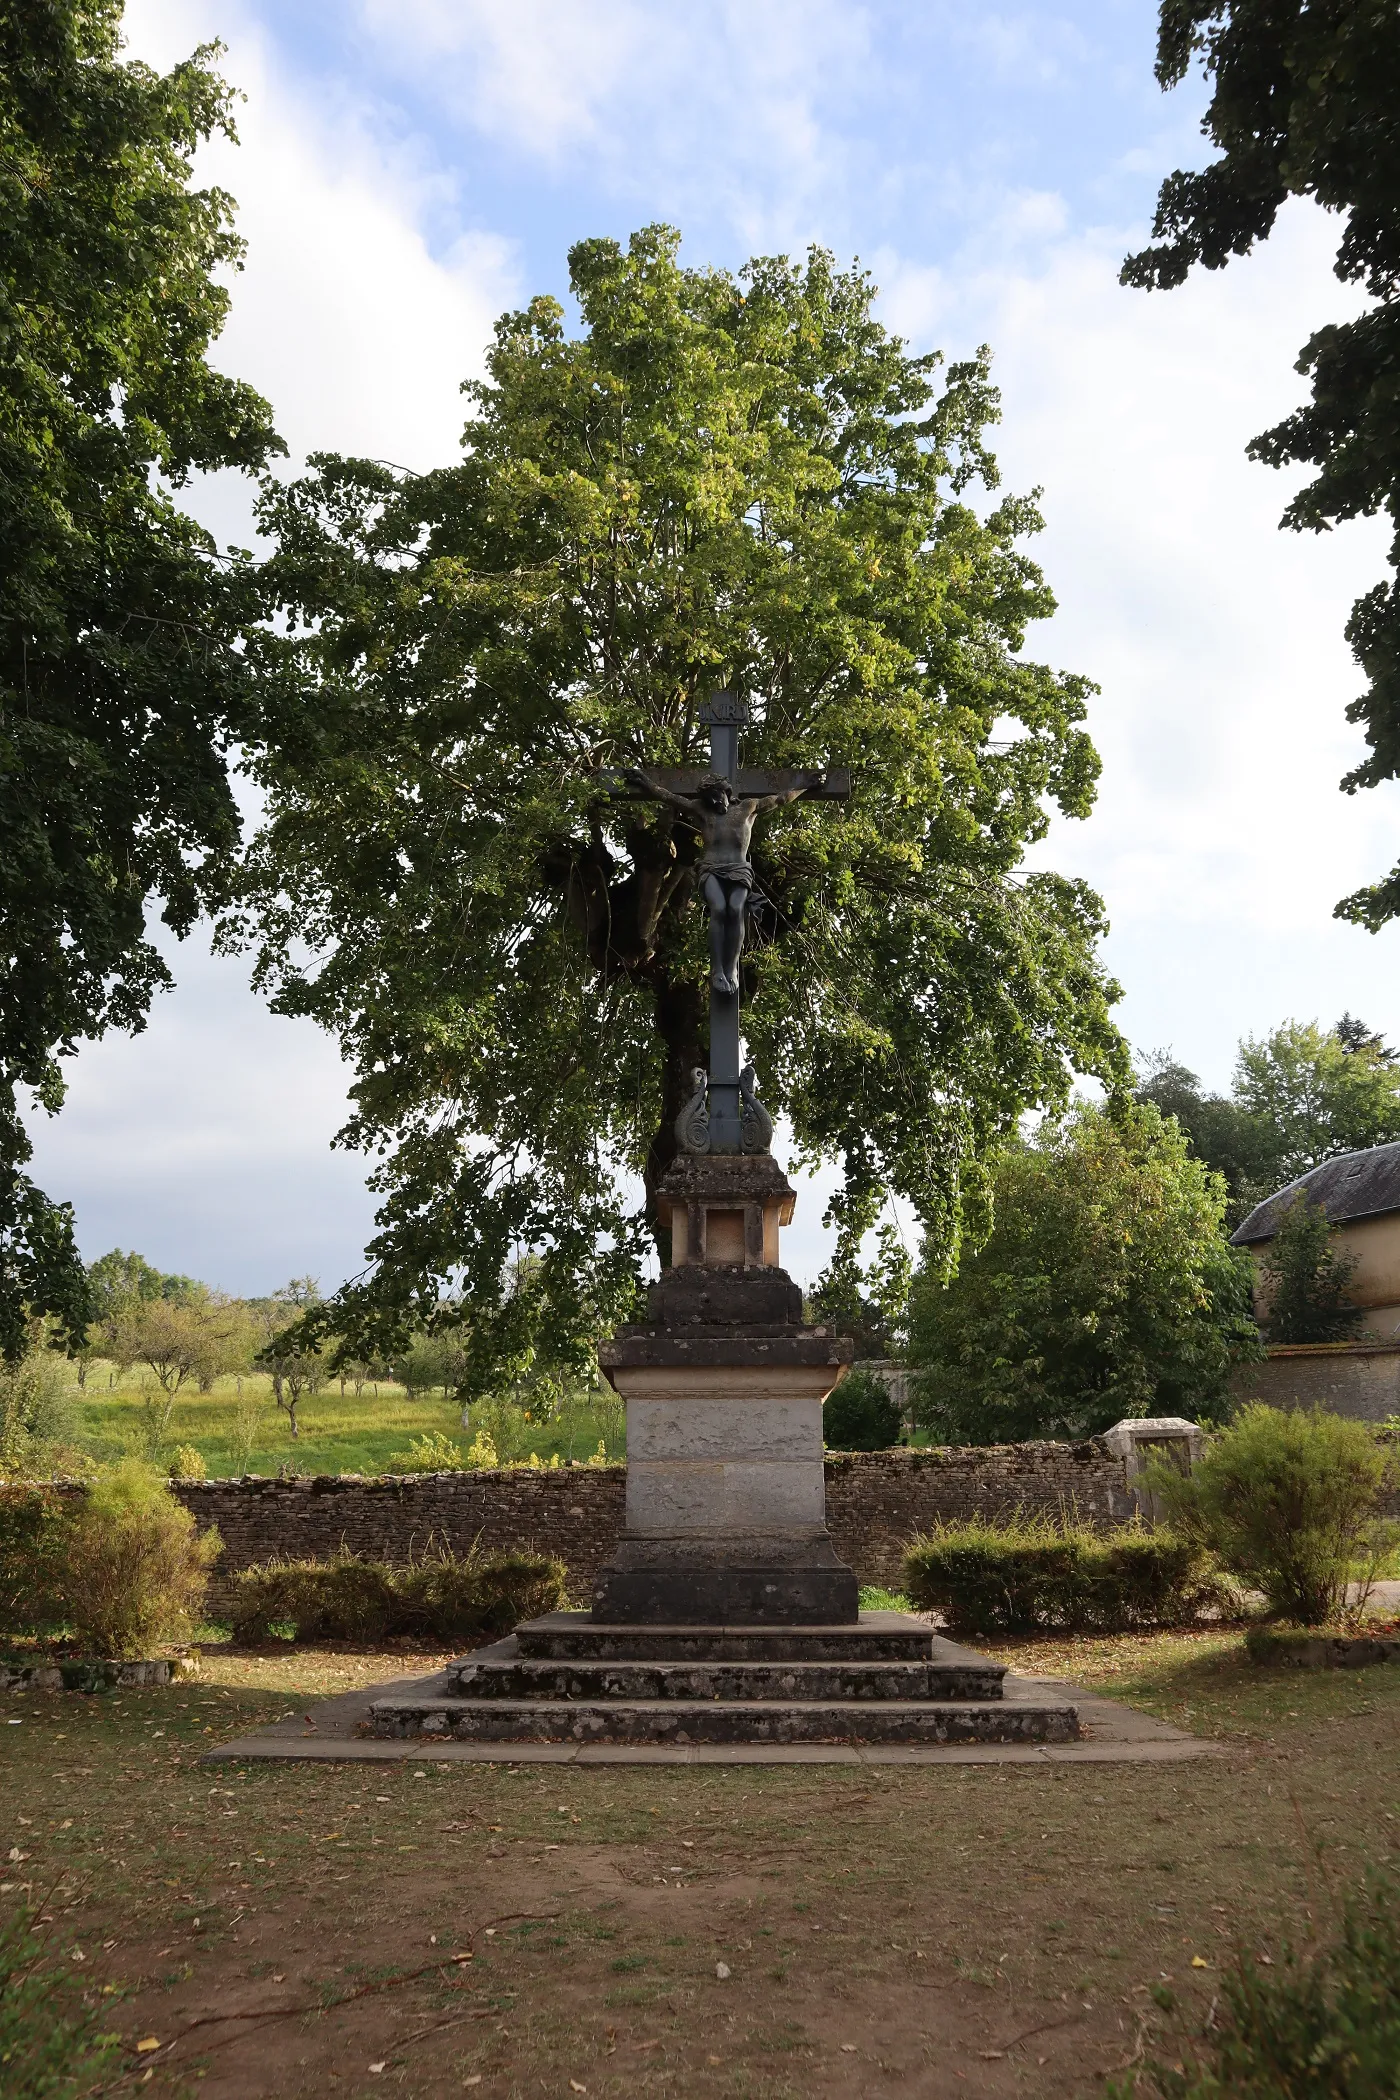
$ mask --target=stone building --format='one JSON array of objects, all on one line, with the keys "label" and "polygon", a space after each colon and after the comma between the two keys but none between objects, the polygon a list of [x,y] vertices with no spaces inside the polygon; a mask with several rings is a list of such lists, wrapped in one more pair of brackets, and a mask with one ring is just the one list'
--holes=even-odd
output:
[{"label": "stone building", "polygon": [[1391,1343],[1400,1339],[1400,1141],[1332,1158],[1256,1205],[1232,1236],[1232,1243],[1249,1249],[1257,1264],[1277,1231],[1282,1216],[1302,1190],[1327,1213],[1337,1245],[1357,1261],[1348,1294],[1364,1312],[1355,1337],[1359,1341]]},{"label": "stone building", "polygon": [[[1289,1205],[1303,1189],[1326,1211],[1337,1245],[1356,1259],[1349,1292],[1363,1314],[1353,1338],[1342,1342],[1269,1347],[1265,1362],[1241,1367],[1231,1384],[1236,1401],[1255,1400],[1276,1406],[1320,1406],[1356,1418],[1380,1423],[1400,1415],[1400,1146],[1399,1142],[1341,1155],[1312,1170],[1256,1206],[1233,1235],[1233,1243],[1248,1248],[1258,1264]],[[1256,1310],[1264,1310],[1256,1291]]]}]

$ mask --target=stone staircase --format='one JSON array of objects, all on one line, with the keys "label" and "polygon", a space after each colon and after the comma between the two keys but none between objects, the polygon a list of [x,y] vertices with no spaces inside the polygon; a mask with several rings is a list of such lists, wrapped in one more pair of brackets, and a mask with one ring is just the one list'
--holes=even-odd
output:
[{"label": "stone staircase", "polygon": [[1081,1733],[1074,1706],[1015,1685],[1007,1696],[1005,1668],[932,1632],[926,1624],[904,1613],[862,1613],[856,1625],[688,1626],[599,1624],[588,1613],[553,1612],[519,1626],[512,1635],[451,1664],[442,1677],[373,1704],[370,1725],[375,1737],[436,1741],[602,1743],[663,1745],[847,1743],[965,1744],[1074,1742]]}]

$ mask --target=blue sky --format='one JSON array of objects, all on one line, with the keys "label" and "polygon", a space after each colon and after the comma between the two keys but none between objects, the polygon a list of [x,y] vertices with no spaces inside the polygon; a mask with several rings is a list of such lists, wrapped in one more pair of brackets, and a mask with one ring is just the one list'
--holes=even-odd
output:
[{"label": "blue sky", "polygon": [[[1091,723],[1106,765],[1098,810],[1087,824],[1056,824],[1036,858],[1094,882],[1113,920],[1106,958],[1125,986],[1121,1025],[1140,1049],[1169,1044],[1213,1085],[1227,1084],[1237,1039],[1292,1015],[1333,1020],[1346,1007],[1400,1038],[1399,930],[1375,939],[1331,920],[1334,899],[1395,860],[1400,811],[1393,788],[1350,801],[1335,786],[1359,748],[1342,715],[1360,680],[1340,635],[1351,599],[1383,572],[1383,532],[1367,522],[1317,540],[1277,532],[1292,482],[1245,461],[1243,444],[1302,398],[1293,360],[1311,330],[1356,305],[1330,273],[1338,225],[1295,205],[1259,255],[1168,296],[1119,289],[1121,256],[1143,241],[1162,174],[1201,159],[1199,81],[1163,97],[1151,75],[1156,9],[1136,0],[1014,8],[782,0],[139,0],[127,10],[131,52],[164,66],[212,36],[229,46],[223,68],[243,92],[239,148],[213,147],[201,170],[236,195],[250,254],[216,358],[267,393],[295,457],[321,445],[427,466],[454,453],[462,422],[459,382],[475,371],[494,315],[540,290],[564,294],[569,243],[664,218],[683,229],[687,260],[726,264],[819,241],[873,269],[885,318],[920,349],[992,346],[1005,409],[997,447],[1009,487],[1041,486],[1047,529],[1035,548],[1061,604],[1028,648],[1102,685]],[[336,1049],[310,1028],[268,1016],[236,961],[216,960],[197,936],[174,955],[178,981],[143,1036],[85,1048],[72,1063],[69,1107],[35,1130],[43,1185],[75,1200],[86,1255],[118,1243],[231,1290],[264,1290],[308,1270],[329,1287],[357,1268],[372,1213],[361,1161],[329,1150],[346,1098]],[[221,476],[190,499],[221,539],[249,542],[245,492]],[[817,1190],[787,1237],[790,1266],[808,1281],[823,1257]]]}]

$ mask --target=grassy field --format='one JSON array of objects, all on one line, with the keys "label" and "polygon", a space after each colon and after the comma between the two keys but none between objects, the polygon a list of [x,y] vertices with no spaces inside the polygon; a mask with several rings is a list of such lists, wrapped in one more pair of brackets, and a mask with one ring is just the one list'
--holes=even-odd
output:
[{"label": "grassy field", "polygon": [[[394,1472],[393,1458],[420,1436],[440,1432],[464,1449],[471,1436],[461,1428],[461,1407],[438,1392],[412,1397],[398,1384],[366,1382],[360,1395],[334,1381],[298,1405],[299,1436],[292,1438],[286,1413],[277,1410],[268,1376],[222,1377],[207,1394],[187,1385],[176,1396],[165,1437],[166,1445],[189,1444],[199,1451],[212,1478],[245,1471],[238,1440],[240,1404],[251,1414],[255,1405],[254,1442],[246,1470],[264,1475],[292,1466],[303,1474]],[[103,1461],[143,1451],[152,1374],[133,1371],[120,1379],[106,1363],[93,1367],[84,1391],[76,1392],[78,1441],[93,1457]],[[522,1458],[533,1448],[546,1463],[553,1454],[582,1460],[594,1454],[602,1426],[609,1431],[609,1455],[621,1456],[625,1441],[610,1419],[604,1426],[583,1414],[572,1422],[527,1424],[522,1433]]]},{"label": "grassy field", "polygon": [[229,2099],[336,2094],[669,2094],[799,2100],[812,2096],[1089,2096],[1148,2058],[1187,2063],[1235,1950],[1278,1961],[1284,1943],[1327,1933],[1368,1861],[1399,1861],[1400,1667],[1310,1675],[1250,1666],[1237,1633],[1022,1645],[1001,1651],[1022,1667],[1061,1671],[1218,1740],[1221,1755],[1174,1765],[547,1769],[416,1763],[329,1766],[200,1764],[208,1747],[329,1693],[435,1666],[436,1656],[208,1653],[203,1681],[155,1693],[0,1698],[0,1767],[6,1904],[35,1903],[52,1922],[49,1962],[80,1983],[124,2045],[110,2083]]}]

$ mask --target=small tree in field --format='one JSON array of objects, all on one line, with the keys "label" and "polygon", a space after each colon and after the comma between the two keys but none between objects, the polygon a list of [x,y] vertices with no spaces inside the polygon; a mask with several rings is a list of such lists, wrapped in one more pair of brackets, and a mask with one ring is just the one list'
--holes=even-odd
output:
[{"label": "small tree in field", "polygon": [[1275,1343],[1319,1343],[1345,1339],[1354,1329],[1362,1314],[1349,1300],[1348,1291],[1358,1260],[1335,1243],[1325,1210],[1303,1189],[1284,1212],[1277,1231],[1260,1262],[1262,1291],[1266,1306],[1264,1323],[1269,1340]]}]

